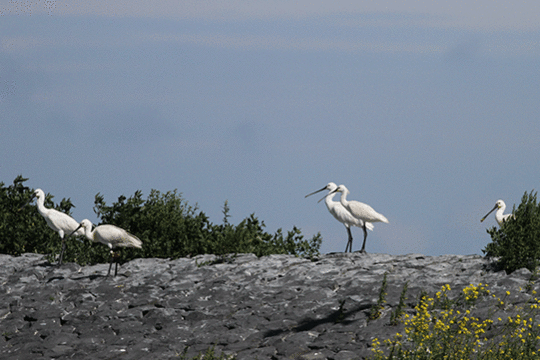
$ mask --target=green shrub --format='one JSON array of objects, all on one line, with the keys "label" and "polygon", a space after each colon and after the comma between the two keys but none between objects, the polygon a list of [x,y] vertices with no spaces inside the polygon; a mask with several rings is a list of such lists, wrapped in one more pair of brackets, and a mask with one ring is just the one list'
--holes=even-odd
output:
[{"label": "green shrub", "polygon": [[532,271],[535,269],[540,258],[540,206],[537,201],[537,194],[532,192],[530,194],[524,193],[521,204],[513,211],[515,218],[510,217],[503,223],[499,229],[492,227],[486,231],[491,235],[492,240],[483,251],[487,256],[498,257],[499,266],[509,273],[521,268],[527,268]]},{"label": "green shrub", "polygon": [[235,226],[229,223],[229,207],[226,201],[223,210],[224,217],[222,225],[213,225],[204,213],[189,205],[176,190],[163,193],[152,189],[146,201],[142,199],[142,194],[139,190],[130,199],[123,196],[110,206],[106,204],[102,195],[96,194],[94,210],[103,223],[113,224],[123,228],[139,237],[143,242],[143,250],[130,249],[132,253],[122,254],[124,260],[136,256],[174,258],[204,254],[254,253],[258,256],[273,254],[290,254],[309,257],[318,255],[321,242],[320,234],[315,235],[311,240],[304,240],[300,230],[295,227],[284,236],[280,228],[273,236],[263,230],[265,225],[252,214]]},{"label": "green shrub", "polygon": [[[15,255],[17,256],[23,253],[29,252],[55,255],[60,252],[61,244],[59,235],[47,226],[45,219],[38,213],[36,206],[29,204],[35,190],[23,185],[28,179],[19,175],[14,180],[12,185],[6,187],[4,183],[0,181],[0,253]],[[54,204],[52,200],[53,196],[47,193],[45,201],[45,206],[55,208],[60,211],[70,214],[70,209],[74,206],[69,199],[62,199],[59,205]]]},{"label": "green shrub", "polygon": [[[225,202],[223,210],[223,223],[219,225],[212,224],[203,212],[188,204],[176,190],[163,193],[152,189],[147,199],[143,199],[142,192],[137,190],[132,197],[120,196],[117,202],[107,206],[103,196],[98,193],[95,197],[94,210],[100,220],[99,224],[113,224],[125,229],[143,240],[143,249],[125,248],[120,252],[119,263],[140,257],[174,258],[204,254],[254,253],[258,256],[273,254],[289,254],[307,257],[313,257],[319,254],[322,239],[319,233],[308,240],[304,239],[299,229],[295,227],[285,235],[280,228],[274,235],[264,232],[265,224],[252,214],[237,225],[230,224],[229,203]],[[12,186],[6,187],[0,181],[0,253],[18,255],[27,252],[48,254],[50,262],[60,250],[61,242],[57,233],[50,229],[43,218],[38,212],[36,206],[27,205],[35,190],[24,186],[25,178],[18,176],[14,181]],[[66,252],[63,259],[67,262],[77,262],[81,265],[108,262],[111,257],[107,246],[93,243],[84,237],[66,240]],[[52,202],[52,195],[46,194],[45,205],[69,214],[73,205],[69,199],[63,199],[58,206]]]}]

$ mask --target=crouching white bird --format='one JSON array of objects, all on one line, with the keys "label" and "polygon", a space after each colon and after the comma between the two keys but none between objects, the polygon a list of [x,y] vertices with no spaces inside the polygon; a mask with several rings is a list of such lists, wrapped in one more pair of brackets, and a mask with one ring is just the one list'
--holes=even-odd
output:
[{"label": "crouching white bird", "polygon": [[[114,253],[113,249],[117,247],[127,247],[142,248],[142,242],[140,239],[121,228],[114,225],[106,224],[97,226],[92,232],[92,223],[87,219],[83,219],[77,229],[82,227],[84,230],[84,234],[86,238],[94,242],[99,242],[109,246],[111,254],[110,266],[107,274],[107,278],[109,276],[114,258]],[[117,274],[118,263],[115,262],[115,277]]]},{"label": "crouching white bird", "polygon": [[514,214],[503,214],[506,208],[506,205],[503,200],[497,200],[496,204],[495,205],[492,210],[489,211],[481,220],[482,223],[487,217],[489,215],[494,211],[497,210],[495,216],[496,220],[500,227],[503,223],[506,220],[511,217],[514,218]]},{"label": "crouching white bird", "polygon": [[343,185],[339,185],[332,193],[341,192],[340,202],[343,206],[346,209],[356,218],[363,221],[364,241],[360,252],[364,253],[367,236],[367,223],[380,222],[389,223],[388,219],[383,215],[377,212],[370,206],[366,204],[356,201],[347,201],[347,195],[349,194],[349,190]]},{"label": "crouching white bird", "polygon": [[[333,201],[333,199],[336,194],[334,191],[338,187],[335,183],[331,182],[321,189],[304,196],[307,197],[325,190],[329,191],[327,195],[319,200],[319,202],[325,199],[325,203],[328,210],[334,217],[335,219],[344,224],[347,230],[348,236],[348,240],[345,252],[352,252],[352,247],[353,239],[350,227],[355,226],[363,228],[365,222],[360,219],[356,218],[346,209],[343,206],[340,202]],[[373,230],[374,226],[370,223],[365,223],[366,229]]]},{"label": "crouching white bird", "polygon": [[42,215],[49,227],[58,233],[62,241],[62,247],[58,262],[58,266],[62,264],[63,256],[65,249],[65,235],[68,234],[68,237],[72,235],[80,236],[83,235],[83,229],[78,229],[79,223],[74,219],[68,215],[55,209],[46,208],[44,204],[45,200],[45,195],[44,191],[40,189],[36,189],[30,201],[36,198],[36,204],[38,212]]}]

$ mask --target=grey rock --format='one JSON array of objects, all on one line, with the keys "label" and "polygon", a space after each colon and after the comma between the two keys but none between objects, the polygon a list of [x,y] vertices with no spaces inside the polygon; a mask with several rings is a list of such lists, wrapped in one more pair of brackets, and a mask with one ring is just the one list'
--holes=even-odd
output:
[{"label": "grey rock", "polygon": [[[493,307],[496,298],[486,297],[479,300],[473,312],[477,317],[506,317],[515,307],[524,305],[531,297],[526,288],[540,291],[540,286],[531,281],[532,274],[524,268],[510,275],[496,271],[490,260],[478,256],[445,255],[435,257],[413,254],[393,256],[385,254],[334,253],[321,256],[314,261],[287,255],[275,255],[259,258],[252,254],[231,255],[223,259],[211,254],[173,260],[163,259],[138,259],[122,265],[116,278],[105,278],[108,264],[81,267],[76,264],[65,264],[59,267],[49,264],[42,255],[26,254],[19,257],[0,255],[0,322],[3,332],[0,342],[0,358],[26,359],[45,358],[67,359],[88,358],[174,358],[185,352],[188,359],[214,346],[216,353],[236,355],[238,359],[360,359],[370,356],[372,338],[386,339],[403,330],[403,325],[389,326],[390,314],[396,309],[404,284],[408,283],[407,312],[413,314],[415,304],[423,291],[433,295],[445,284],[450,284],[454,298],[464,286],[483,283],[506,304],[507,308]],[[369,320],[370,309],[377,303],[384,274],[387,278],[386,300],[379,319]]]}]

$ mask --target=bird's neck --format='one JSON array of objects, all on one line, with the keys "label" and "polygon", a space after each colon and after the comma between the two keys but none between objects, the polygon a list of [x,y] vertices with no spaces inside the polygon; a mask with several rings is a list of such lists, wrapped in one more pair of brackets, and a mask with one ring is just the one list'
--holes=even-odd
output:
[{"label": "bird's neck", "polygon": [[500,207],[496,212],[495,216],[497,221],[500,226],[504,220],[504,218],[503,213],[505,209],[504,207]]},{"label": "bird's neck", "polygon": [[334,196],[335,198],[336,193],[329,193],[325,198],[325,203],[326,205],[329,209],[334,205],[335,201],[333,201]]},{"label": "bird's neck", "polygon": [[47,209],[44,205],[44,199],[38,198],[36,201],[36,205],[39,213],[43,216],[44,216],[48,213],[50,209]]},{"label": "bird's neck", "polygon": [[86,238],[91,241],[94,241],[94,234],[91,228],[92,226],[88,227],[84,227],[84,233]]},{"label": "bird's neck", "polygon": [[347,196],[348,192],[347,191],[343,191],[341,194],[340,200],[341,204],[345,206],[348,202],[347,200]]}]

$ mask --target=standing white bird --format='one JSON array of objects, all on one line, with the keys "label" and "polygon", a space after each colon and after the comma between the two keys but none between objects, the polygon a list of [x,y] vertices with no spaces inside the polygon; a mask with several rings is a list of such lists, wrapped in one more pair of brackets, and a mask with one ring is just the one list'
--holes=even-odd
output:
[{"label": "standing white bird", "polygon": [[[120,247],[129,247],[142,248],[142,242],[140,239],[121,228],[114,225],[106,224],[97,226],[92,232],[92,223],[87,219],[83,219],[78,228],[84,228],[84,234],[86,238],[94,242],[99,242],[109,246],[111,254],[111,259],[107,277],[109,276],[114,258],[114,253],[113,248]],[[115,277],[117,274],[118,263],[115,262]]]},{"label": "standing white bird", "polygon": [[[325,199],[325,203],[328,210],[333,216],[337,220],[342,223],[343,223],[347,230],[348,236],[348,240],[345,252],[352,252],[352,245],[353,239],[350,227],[355,226],[363,228],[364,224],[362,220],[356,218],[350,214],[348,210],[346,210],[340,202],[333,201],[333,199],[336,194],[334,191],[338,187],[335,183],[331,182],[321,189],[309,194],[304,197],[308,198],[307,197],[325,190],[329,190],[328,194],[326,195],[317,202],[319,202]],[[374,226],[370,223],[366,223],[366,229],[373,230]]]},{"label": "standing white bird", "polygon": [[492,210],[489,211],[481,220],[482,223],[487,217],[490,214],[495,210],[497,209],[497,211],[495,215],[496,220],[500,227],[501,225],[502,227],[503,222],[507,220],[510,217],[514,217],[514,215],[512,214],[503,214],[506,208],[506,205],[503,200],[498,200]]},{"label": "standing white bird", "polygon": [[349,191],[344,185],[340,185],[330,193],[342,192],[340,202],[343,206],[346,209],[356,218],[361,220],[364,222],[364,226],[362,228],[364,232],[364,239],[361,251],[359,252],[365,252],[365,247],[367,236],[367,223],[380,222],[389,223],[388,219],[383,215],[377,212],[370,206],[366,204],[356,201],[347,201],[346,197],[349,193]]},{"label": "standing white bird", "polygon": [[75,219],[68,215],[55,209],[46,208],[44,204],[45,200],[45,193],[40,189],[36,189],[31,200],[35,197],[38,212],[43,216],[49,227],[58,233],[62,241],[62,247],[58,262],[58,266],[62,264],[63,255],[65,250],[65,234],[80,236],[83,235],[82,229],[77,231],[79,224]]}]

